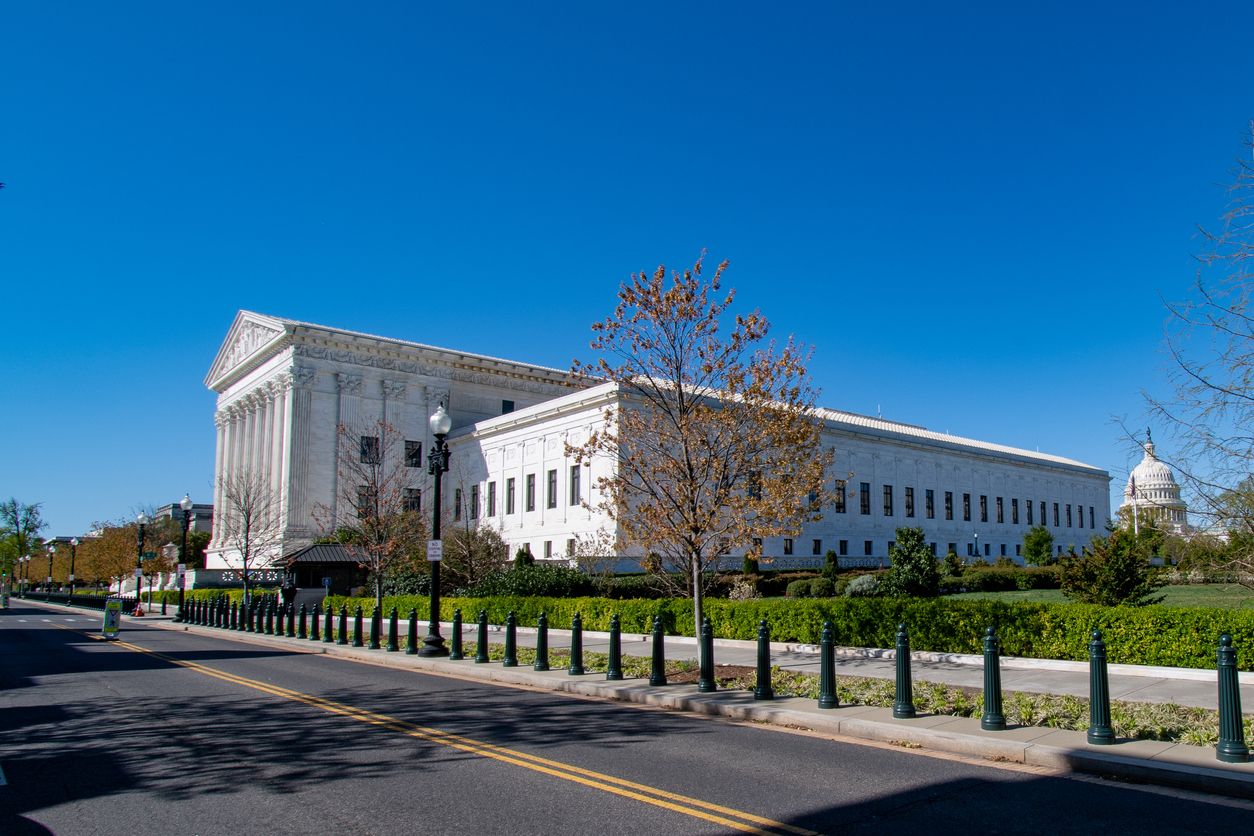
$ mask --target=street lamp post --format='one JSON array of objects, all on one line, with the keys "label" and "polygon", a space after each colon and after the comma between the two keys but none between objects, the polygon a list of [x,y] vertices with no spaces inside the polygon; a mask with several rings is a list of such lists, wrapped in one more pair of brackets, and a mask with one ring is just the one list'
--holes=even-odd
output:
[{"label": "street lamp post", "polygon": [[25,600],[25,595],[28,575],[27,564],[30,558],[28,555],[22,555],[18,559],[22,569],[22,576],[20,584],[20,592],[19,597]]},{"label": "street lamp post", "polygon": [[74,589],[75,573],[75,566],[76,548],[80,541],[76,537],[71,539],[70,543],[71,547],[71,564],[68,578],[69,584],[69,598],[67,605],[71,603]]},{"label": "street lamp post", "polygon": [[[191,511],[195,504],[190,500],[190,494],[186,494],[179,504],[183,513],[182,532],[182,541],[179,554],[180,567],[185,569],[186,563],[186,543],[190,522]],[[185,576],[183,571],[178,572],[178,585],[179,593],[178,608],[174,620],[181,623],[184,619]]]},{"label": "street lamp post", "polygon": [[46,599],[46,603],[50,603],[51,597],[52,573],[55,550],[55,545],[49,544],[47,548],[48,556],[48,572],[45,587]]},{"label": "street lamp post", "polygon": [[981,558],[979,547],[978,533],[974,533],[974,544],[975,559],[978,560]]},{"label": "street lamp post", "polygon": [[142,571],[143,548],[145,540],[145,528],[150,518],[142,512],[137,515],[138,530],[137,545],[137,562],[135,570],[136,586],[136,603],[134,615],[138,616],[142,615],[141,603]]},{"label": "street lamp post", "polygon": [[[440,544],[441,476],[449,470],[449,452],[444,440],[451,428],[451,420],[442,403],[428,421],[435,443],[429,454],[429,474],[434,477],[432,542],[428,545],[428,558],[431,568],[429,630],[422,647],[418,649],[418,656],[439,657],[450,655],[440,631],[440,572],[441,560],[432,560],[432,544]],[[442,550],[442,544],[434,547]]]}]

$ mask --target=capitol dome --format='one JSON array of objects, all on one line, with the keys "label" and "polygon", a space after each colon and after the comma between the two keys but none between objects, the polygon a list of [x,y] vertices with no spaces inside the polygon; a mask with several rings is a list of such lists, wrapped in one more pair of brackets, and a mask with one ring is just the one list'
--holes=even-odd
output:
[{"label": "capitol dome", "polygon": [[1162,528],[1182,533],[1187,525],[1187,505],[1181,498],[1181,490],[1169,466],[1157,459],[1151,436],[1147,429],[1147,439],[1144,445],[1144,458],[1133,470],[1124,491],[1124,502],[1121,510],[1136,514],[1140,519],[1155,519]]}]

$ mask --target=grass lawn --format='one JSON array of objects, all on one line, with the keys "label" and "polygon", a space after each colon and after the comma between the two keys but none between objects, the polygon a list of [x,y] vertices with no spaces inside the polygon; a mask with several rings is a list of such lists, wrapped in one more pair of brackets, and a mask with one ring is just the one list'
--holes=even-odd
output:
[{"label": "grass lawn", "polygon": [[[1163,606],[1199,606],[1240,609],[1249,608],[1254,609],[1254,591],[1234,584],[1197,584],[1164,587],[1159,593],[1164,595]],[[991,599],[1051,603],[1065,603],[1069,602],[1060,590],[1030,590],[1026,591],[984,592],[961,593],[944,597],[951,599]]]}]

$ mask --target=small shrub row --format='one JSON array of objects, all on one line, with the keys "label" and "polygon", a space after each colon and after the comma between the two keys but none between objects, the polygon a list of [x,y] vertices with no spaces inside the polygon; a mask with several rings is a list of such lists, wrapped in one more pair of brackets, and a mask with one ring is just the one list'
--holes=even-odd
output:
[{"label": "small shrub row", "polygon": [[1060,589],[1058,569],[1053,566],[1009,569],[969,569],[960,576],[944,576],[941,581],[941,588],[947,591],[992,592],[1040,589]]}]

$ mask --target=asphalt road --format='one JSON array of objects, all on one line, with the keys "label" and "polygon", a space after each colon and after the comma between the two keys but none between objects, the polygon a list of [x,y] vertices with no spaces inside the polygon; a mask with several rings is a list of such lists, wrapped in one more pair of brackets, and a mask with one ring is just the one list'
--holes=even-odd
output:
[{"label": "asphalt road", "polygon": [[0,836],[33,834],[147,836],[158,834],[595,834],[1016,833],[1189,834],[1235,832],[1254,822],[1254,804],[879,746],[375,666],[159,629],[125,629],[118,644],[98,640],[99,615],[76,611],[56,612],[15,603],[0,619]]}]

